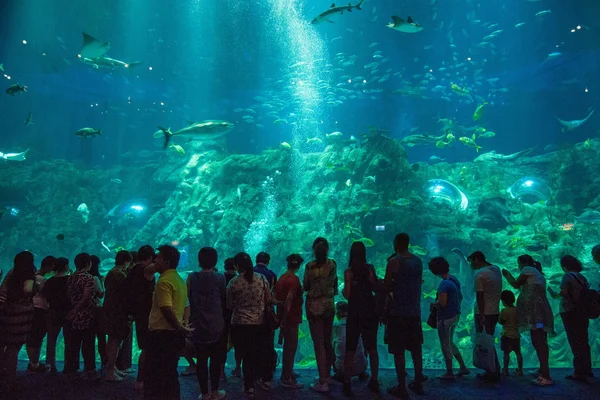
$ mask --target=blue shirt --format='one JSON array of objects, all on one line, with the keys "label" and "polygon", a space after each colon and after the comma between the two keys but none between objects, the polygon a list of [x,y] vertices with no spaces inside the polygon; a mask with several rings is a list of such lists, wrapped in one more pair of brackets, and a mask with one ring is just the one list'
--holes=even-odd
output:
[{"label": "blue shirt", "polygon": [[397,255],[396,258],[399,264],[398,270],[394,278],[393,289],[393,305],[391,308],[391,315],[402,317],[421,317],[421,312],[420,306],[422,294],[422,282],[423,268],[421,259],[414,255],[411,257],[405,257]]},{"label": "blue shirt", "polygon": [[223,274],[212,271],[203,271],[190,274],[189,279],[190,321],[194,330],[192,334],[192,341],[199,344],[214,343],[220,340],[225,324],[223,313],[225,305],[225,278]]},{"label": "blue shirt", "polygon": [[460,310],[462,298],[460,287],[460,283],[457,278],[453,276],[449,276],[447,279],[443,279],[440,283],[437,290],[438,293],[447,293],[447,303],[445,307],[438,309],[437,316],[438,320],[445,320],[453,318],[461,313]]},{"label": "blue shirt", "polygon": [[277,276],[273,271],[268,269],[266,265],[262,264],[256,264],[256,265],[253,272],[258,273],[264,276],[269,284],[271,290],[274,287],[277,281]]}]

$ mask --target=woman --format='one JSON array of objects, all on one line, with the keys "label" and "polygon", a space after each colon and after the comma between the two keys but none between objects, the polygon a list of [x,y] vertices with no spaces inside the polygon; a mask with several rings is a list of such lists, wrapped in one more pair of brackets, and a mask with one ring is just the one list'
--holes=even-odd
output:
[{"label": "woman", "polygon": [[455,377],[452,366],[454,356],[458,362],[460,367],[458,376],[468,375],[470,372],[465,364],[461,354],[453,339],[455,330],[460,318],[462,297],[461,289],[461,285],[457,278],[449,274],[449,265],[446,259],[442,257],[435,257],[429,263],[429,270],[436,276],[442,279],[438,287],[437,292],[436,302],[431,304],[431,308],[437,310],[437,328],[442,352],[446,366],[446,373],[438,378],[445,380],[453,380]]},{"label": "woman", "polygon": [[309,327],[314,346],[315,355],[319,374],[319,381],[311,386],[313,391],[324,393],[329,391],[328,383],[331,367],[336,362],[332,342],[332,330],[335,311],[334,296],[338,294],[337,266],[335,261],[328,258],[329,245],[326,239],[318,236],[313,243],[313,251],[316,259],[306,265],[303,281],[303,286],[307,295],[306,310]]},{"label": "woman", "polygon": [[108,273],[105,279],[105,287],[106,291],[103,309],[105,328],[105,332],[108,336],[108,341],[106,347],[107,364],[106,369],[105,381],[118,383],[123,381],[123,373],[116,368],[116,363],[120,347],[125,339],[127,339],[131,331],[131,322],[129,316],[129,309],[127,305],[128,293],[126,281],[127,277],[127,269],[132,261],[131,253],[122,249],[117,254],[115,258],[115,265]]},{"label": "woman", "polygon": [[274,294],[277,300],[283,305],[279,307],[279,314],[281,323],[280,330],[280,334],[283,341],[281,385],[286,388],[300,389],[303,386],[297,382],[293,372],[294,361],[298,346],[299,325],[302,321],[302,306],[303,302],[302,293],[302,287],[299,279],[297,273],[304,260],[299,254],[292,254],[287,257],[287,271],[280,277],[275,286]]},{"label": "woman", "polygon": [[34,255],[28,251],[24,251],[17,254],[14,259],[14,268],[8,272],[0,288],[0,395],[8,394],[13,391],[16,378],[18,355],[20,350],[27,340],[32,324],[34,311],[32,301],[35,274]]},{"label": "woman", "polygon": [[94,289],[93,300],[95,308],[94,326],[94,330],[97,340],[98,346],[98,350],[103,371],[106,367],[107,362],[106,347],[106,335],[102,332],[102,328],[103,314],[102,316],[103,299],[105,294],[104,289],[104,277],[100,275],[99,270],[100,261],[99,257],[95,255],[91,255],[92,265],[89,272],[93,278],[94,284]]},{"label": "woman", "polygon": [[554,317],[546,295],[546,280],[541,271],[543,266],[529,255],[525,254],[518,257],[518,267],[520,271],[519,277],[515,279],[508,270],[503,269],[502,273],[512,287],[521,290],[516,303],[517,320],[520,332],[530,331],[532,344],[536,352],[540,363],[539,376],[532,383],[539,386],[553,385],[549,369],[549,350],[547,340],[548,334],[555,335],[554,328]]},{"label": "woman", "polygon": [[48,316],[48,336],[46,350],[46,362],[49,367],[51,372],[56,373],[56,346],[58,337],[60,333],[66,326],[66,317],[71,307],[68,295],[69,265],[68,259],[59,256],[54,263],[54,276],[48,279],[43,288],[43,293],[49,305]]},{"label": "woman", "polygon": [[561,258],[560,263],[562,268],[565,273],[560,284],[560,292],[556,292],[549,288],[548,291],[554,299],[560,299],[560,314],[562,319],[569,344],[573,354],[574,373],[565,377],[568,379],[583,382],[587,382],[588,377],[592,376],[591,355],[588,330],[589,326],[589,319],[584,315],[577,311],[577,304],[580,300],[583,292],[589,288],[589,284],[586,278],[581,274],[582,268],[581,262],[576,258],[570,255],[567,255]]},{"label": "woman", "polygon": [[344,362],[344,380],[343,393],[348,396],[352,396],[351,383],[355,353],[361,336],[366,349],[369,354],[371,371],[371,379],[368,385],[369,390],[374,393],[379,393],[378,371],[379,359],[377,349],[378,316],[376,312],[374,292],[377,284],[376,274],[372,265],[367,263],[366,256],[366,248],[363,242],[357,241],[351,245],[349,266],[344,275],[344,287],[342,293],[348,301],[348,314],[346,328],[346,346]]},{"label": "woman", "polygon": [[246,253],[238,253],[234,258],[237,269],[240,275],[232,279],[227,288],[226,302],[228,308],[232,310],[232,320],[231,333],[236,351],[241,355],[244,380],[245,395],[250,398],[254,398],[254,385],[257,375],[257,366],[260,349],[256,344],[261,342],[263,337],[267,334],[264,324],[264,314],[266,305],[271,303],[271,297],[267,280],[260,274],[254,273],[253,266],[250,256]]}]

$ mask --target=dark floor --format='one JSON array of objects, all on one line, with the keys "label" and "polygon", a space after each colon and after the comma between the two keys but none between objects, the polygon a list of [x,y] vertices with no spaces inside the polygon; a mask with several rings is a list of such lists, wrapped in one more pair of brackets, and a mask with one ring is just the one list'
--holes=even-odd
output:
[{"label": "dark floor", "polygon": [[[539,388],[530,384],[531,377],[508,378],[497,384],[488,384],[478,381],[473,374],[453,382],[440,381],[433,378],[441,371],[426,371],[431,379],[425,383],[426,396],[412,396],[425,400],[465,400],[476,399],[480,400],[507,399],[516,400],[545,399],[560,400],[599,399],[600,379],[588,384],[575,383],[564,379],[569,370],[552,370],[555,386]],[[142,393],[133,390],[133,376],[121,384],[109,384],[100,379],[95,381],[78,381],[70,382],[61,375],[33,374],[19,371],[18,384],[18,394],[10,400],[49,400],[53,399],[66,400],[136,400],[142,398]],[[298,370],[302,376],[298,380],[306,386],[301,390],[293,390],[276,387],[267,393],[258,389],[256,399],[321,399],[325,397],[343,399],[340,385],[331,385],[330,396],[323,396],[309,391],[308,386],[317,375],[316,370]],[[194,376],[180,377],[182,392],[181,400],[196,400],[199,394],[198,384]],[[242,399],[240,379],[230,378],[223,388],[228,392],[228,399]],[[393,399],[386,394],[380,396],[372,395],[365,389],[365,384],[357,381],[353,386],[356,399],[384,398]],[[382,391],[394,384],[395,376],[392,370],[384,370],[381,374]],[[19,363],[20,371],[26,369],[26,363]],[[600,376],[600,371],[595,371],[596,376]]]}]

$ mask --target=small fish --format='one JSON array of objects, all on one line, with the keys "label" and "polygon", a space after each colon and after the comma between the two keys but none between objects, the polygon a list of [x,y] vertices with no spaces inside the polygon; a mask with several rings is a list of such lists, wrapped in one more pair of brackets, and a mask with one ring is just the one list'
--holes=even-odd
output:
[{"label": "small fish", "polygon": [[541,11],[535,14],[535,16],[539,17],[544,16],[546,16],[552,13],[551,10],[544,10],[542,11]]},{"label": "small fish", "polygon": [[415,245],[409,245],[409,250],[414,254],[420,256],[424,256],[428,254],[428,251],[425,249],[419,246]]},{"label": "small fish", "polygon": [[397,200],[390,200],[390,203],[393,205],[400,206],[398,207],[403,207],[407,206],[411,204],[411,202],[409,199],[405,198],[400,198]]},{"label": "small fish", "polygon": [[437,290],[435,289],[427,293],[423,293],[423,297],[426,298],[431,298],[435,300],[437,297]]},{"label": "small fish", "polygon": [[396,16],[392,16],[392,22],[388,23],[386,26],[397,31],[405,33],[416,33],[421,31],[424,29],[421,25],[414,22],[410,16],[405,20],[401,18]]},{"label": "small fish", "polygon": [[0,63],[0,71],[4,72],[4,68],[3,63]]},{"label": "small fish", "polygon": [[350,4],[342,6],[336,6],[334,2],[330,8],[321,13],[311,21],[311,24],[319,24],[326,21],[332,23],[334,22],[328,17],[338,14],[342,15],[344,11],[351,12],[353,9],[362,10],[361,6],[365,0],[360,0],[360,2],[355,5]]},{"label": "small fish", "polygon": [[116,178],[109,180],[113,183],[117,184],[121,184],[122,182],[123,181],[117,178]]},{"label": "small fish", "polygon": [[352,240],[354,241],[352,242],[362,242],[365,246],[366,247],[372,247],[375,245],[374,241],[368,238],[364,237],[361,238]]},{"label": "small fish", "polygon": [[289,122],[285,119],[278,119],[274,121],[274,124],[286,124]]},{"label": "small fish", "polygon": [[96,129],[87,127],[85,128],[79,129],[75,134],[75,135],[80,137],[86,139],[90,137],[100,136],[102,133],[102,129]]},{"label": "small fish", "polygon": [[280,145],[281,148],[288,150],[292,148],[292,146],[288,143],[286,142],[282,142]]},{"label": "small fish", "polygon": [[488,103],[486,102],[484,102],[476,108],[472,117],[473,121],[477,121],[478,120],[483,116],[484,112],[484,108]]},{"label": "small fish", "polygon": [[349,187],[352,185],[351,180],[352,179],[348,179],[345,183],[346,186]]},{"label": "small fish", "polygon": [[32,114],[33,113],[29,112],[25,121],[25,125],[29,126],[34,124],[32,120]]},{"label": "small fish", "polygon": [[20,85],[19,82],[8,87],[5,91],[8,95],[14,96],[21,93],[26,93],[27,91],[27,86]]},{"label": "small fish", "polygon": [[439,157],[435,155],[433,155],[429,158],[429,162],[433,164],[443,162],[447,160],[444,158]]},{"label": "small fish", "polygon": [[62,234],[57,234],[56,237],[57,240],[62,241],[66,238],[65,237],[64,234],[60,233]]},{"label": "small fish", "polygon": [[185,151],[180,145],[172,144],[168,147],[174,149],[179,153],[183,155],[185,155]]},{"label": "small fish", "polygon": [[525,246],[525,247],[528,251],[537,252],[543,250],[548,250],[548,246],[546,243],[545,245],[540,243],[536,243],[529,245]]},{"label": "small fish", "polygon": [[525,22],[520,22],[522,23],[517,23],[515,26],[515,28],[519,28],[525,25]]},{"label": "small fish", "polygon": [[314,138],[307,138],[306,143],[306,144],[310,144],[312,143],[317,144],[321,144],[324,142],[321,139],[317,137],[312,137]]}]

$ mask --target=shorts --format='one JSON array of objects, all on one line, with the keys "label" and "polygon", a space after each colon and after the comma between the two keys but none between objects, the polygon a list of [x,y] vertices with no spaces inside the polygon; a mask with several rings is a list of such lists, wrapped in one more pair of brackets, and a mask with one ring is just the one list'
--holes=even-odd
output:
[{"label": "shorts", "polygon": [[419,317],[409,317],[389,316],[387,326],[388,334],[387,332],[388,350],[390,354],[399,354],[405,351],[409,351],[411,352],[420,349],[423,343],[423,336],[421,318]]},{"label": "shorts", "polygon": [[504,352],[519,352],[521,347],[520,344],[520,338],[513,338],[502,336],[501,339],[501,350]]},{"label": "shorts", "polygon": [[362,318],[357,315],[349,315],[347,319],[346,328],[346,351],[356,351],[360,338],[362,337],[365,350],[377,349],[378,320],[375,318]]},{"label": "shorts", "polygon": [[148,348],[149,342],[149,336],[150,332],[148,327],[149,325],[149,318],[145,318],[136,318],[135,323],[135,329],[137,341],[138,348],[141,350]]},{"label": "shorts", "polygon": [[34,312],[33,317],[32,324],[28,339],[26,343],[27,347],[35,348],[37,349],[41,348],[44,337],[46,336],[48,319],[47,320],[48,311],[43,309],[38,308],[34,308]]}]

